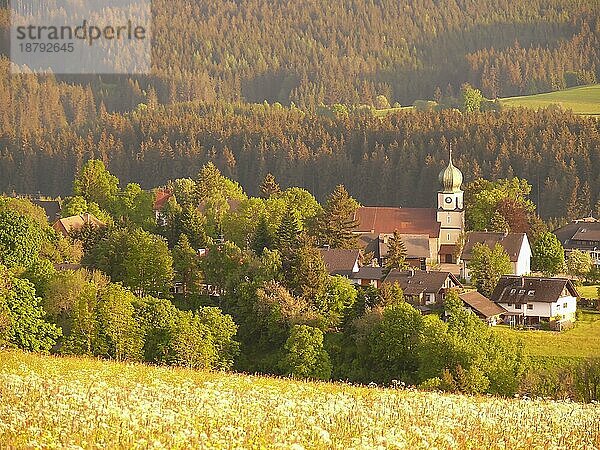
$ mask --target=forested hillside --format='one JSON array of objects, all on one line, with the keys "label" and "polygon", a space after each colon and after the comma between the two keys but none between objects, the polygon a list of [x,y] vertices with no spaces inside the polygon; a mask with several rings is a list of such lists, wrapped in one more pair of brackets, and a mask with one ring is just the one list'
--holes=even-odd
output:
[{"label": "forested hillside", "polygon": [[[381,118],[355,114],[332,116],[306,114],[300,110],[269,106],[245,106],[191,104],[172,107],[147,108],[128,114],[103,114],[90,124],[85,122],[86,109],[38,117],[23,111],[23,122],[59,120],[76,122],[71,126],[32,130],[15,135],[5,121],[4,136],[0,141],[0,191],[37,192],[65,195],[69,193],[72,179],[86,159],[101,158],[121,180],[138,182],[147,189],[175,178],[194,177],[205,162],[212,161],[229,177],[238,180],[250,194],[256,195],[265,175],[271,171],[283,187],[304,186],[322,200],[340,182],[363,204],[379,205],[426,206],[432,204],[439,186],[437,175],[447,159],[448,139],[455,143],[455,162],[462,170],[467,181],[482,177],[490,179],[519,177],[529,180],[533,187],[531,196],[543,217],[577,217],[598,209],[600,198],[600,122],[556,110],[536,112],[524,109],[472,114],[450,111],[435,113],[408,111]],[[57,94],[45,95],[47,112],[62,104]],[[41,91],[55,89],[49,84],[36,86]],[[86,93],[82,88],[73,88],[74,92]]]},{"label": "forested hillside", "polygon": [[[468,81],[480,88],[489,97],[536,93],[595,81],[600,69],[599,0],[416,0],[399,2],[394,0],[331,2],[327,0],[240,0],[224,2],[217,0],[154,0],[154,76],[137,78],[143,89],[152,84],[162,102],[215,99],[295,103],[299,106],[340,103],[373,103],[377,95],[385,95],[391,103],[411,104],[417,98],[432,98],[435,92],[458,91],[461,84]],[[123,109],[129,105],[111,95],[112,106]],[[3,13],[0,17],[0,29],[9,25]]]},{"label": "forested hillside", "polygon": [[[462,115],[458,112],[403,112],[379,119],[361,105],[413,104],[414,99],[459,97],[462,84],[468,81],[488,98],[548,91],[600,79],[600,0],[524,0],[354,1],[350,2],[241,0],[237,1],[155,0],[154,74],[147,76],[56,77],[8,76],[8,60],[0,56],[0,191],[68,195],[72,177],[87,159],[100,158],[124,181],[138,182],[147,188],[174,178],[194,175],[209,159],[253,195],[266,172],[272,172],[283,186],[307,186],[320,200],[340,182],[364,204],[423,206],[430,204],[437,186],[436,176],[446,155],[448,139],[456,142],[457,161],[468,179],[522,176],[533,185],[532,197],[544,218],[586,214],[599,207],[600,166],[598,122],[555,110],[538,113],[522,110]],[[0,28],[7,37],[8,15],[0,8]]]}]

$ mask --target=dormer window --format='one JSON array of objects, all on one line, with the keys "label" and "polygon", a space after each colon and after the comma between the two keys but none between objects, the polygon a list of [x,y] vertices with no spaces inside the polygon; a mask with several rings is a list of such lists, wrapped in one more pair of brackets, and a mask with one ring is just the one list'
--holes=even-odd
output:
[{"label": "dormer window", "polygon": [[529,290],[528,293],[529,296],[534,296],[535,294],[535,290]]},{"label": "dormer window", "polygon": [[516,293],[516,289],[511,289],[510,294],[513,295]]},{"label": "dormer window", "polygon": [[519,295],[523,295],[525,294],[525,290],[524,289],[520,289],[522,290],[519,290]]}]

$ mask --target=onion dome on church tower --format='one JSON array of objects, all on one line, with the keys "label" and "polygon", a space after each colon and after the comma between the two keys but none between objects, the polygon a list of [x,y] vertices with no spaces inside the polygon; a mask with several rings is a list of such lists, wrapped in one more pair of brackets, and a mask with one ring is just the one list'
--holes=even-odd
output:
[{"label": "onion dome on church tower", "polygon": [[447,167],[440,172],[439,176],[439,180],[443,187],[443,192],[455,193],[460,191],[463,180],[463,175],[461,171],[453,165],[452,160],[452,150],[450,147],[449,156],[449,163]]}]

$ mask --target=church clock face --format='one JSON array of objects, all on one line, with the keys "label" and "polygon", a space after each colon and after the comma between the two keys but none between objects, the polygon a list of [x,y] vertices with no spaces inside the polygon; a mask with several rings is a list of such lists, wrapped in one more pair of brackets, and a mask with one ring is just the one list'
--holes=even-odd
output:
[{"label": "church clock face", "polygon": [[453,202],[453,198],[449,196],[445,198],[445,203],[447,204],[451,204]]}]

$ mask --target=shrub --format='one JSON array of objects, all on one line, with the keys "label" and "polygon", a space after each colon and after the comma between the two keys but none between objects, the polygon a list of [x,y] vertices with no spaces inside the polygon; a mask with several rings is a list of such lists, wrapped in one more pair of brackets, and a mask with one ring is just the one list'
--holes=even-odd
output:
[{"label": "shrub", "polygon": [[310,378],[326,380],[330,378],[332,368],[329,356],[323,347],[323,334],[321,330],[305,325],[297,325],[292,328],[290,336],[285,345],[285,356],[281,364],[283,371],[288,375],[299,378]]}]

